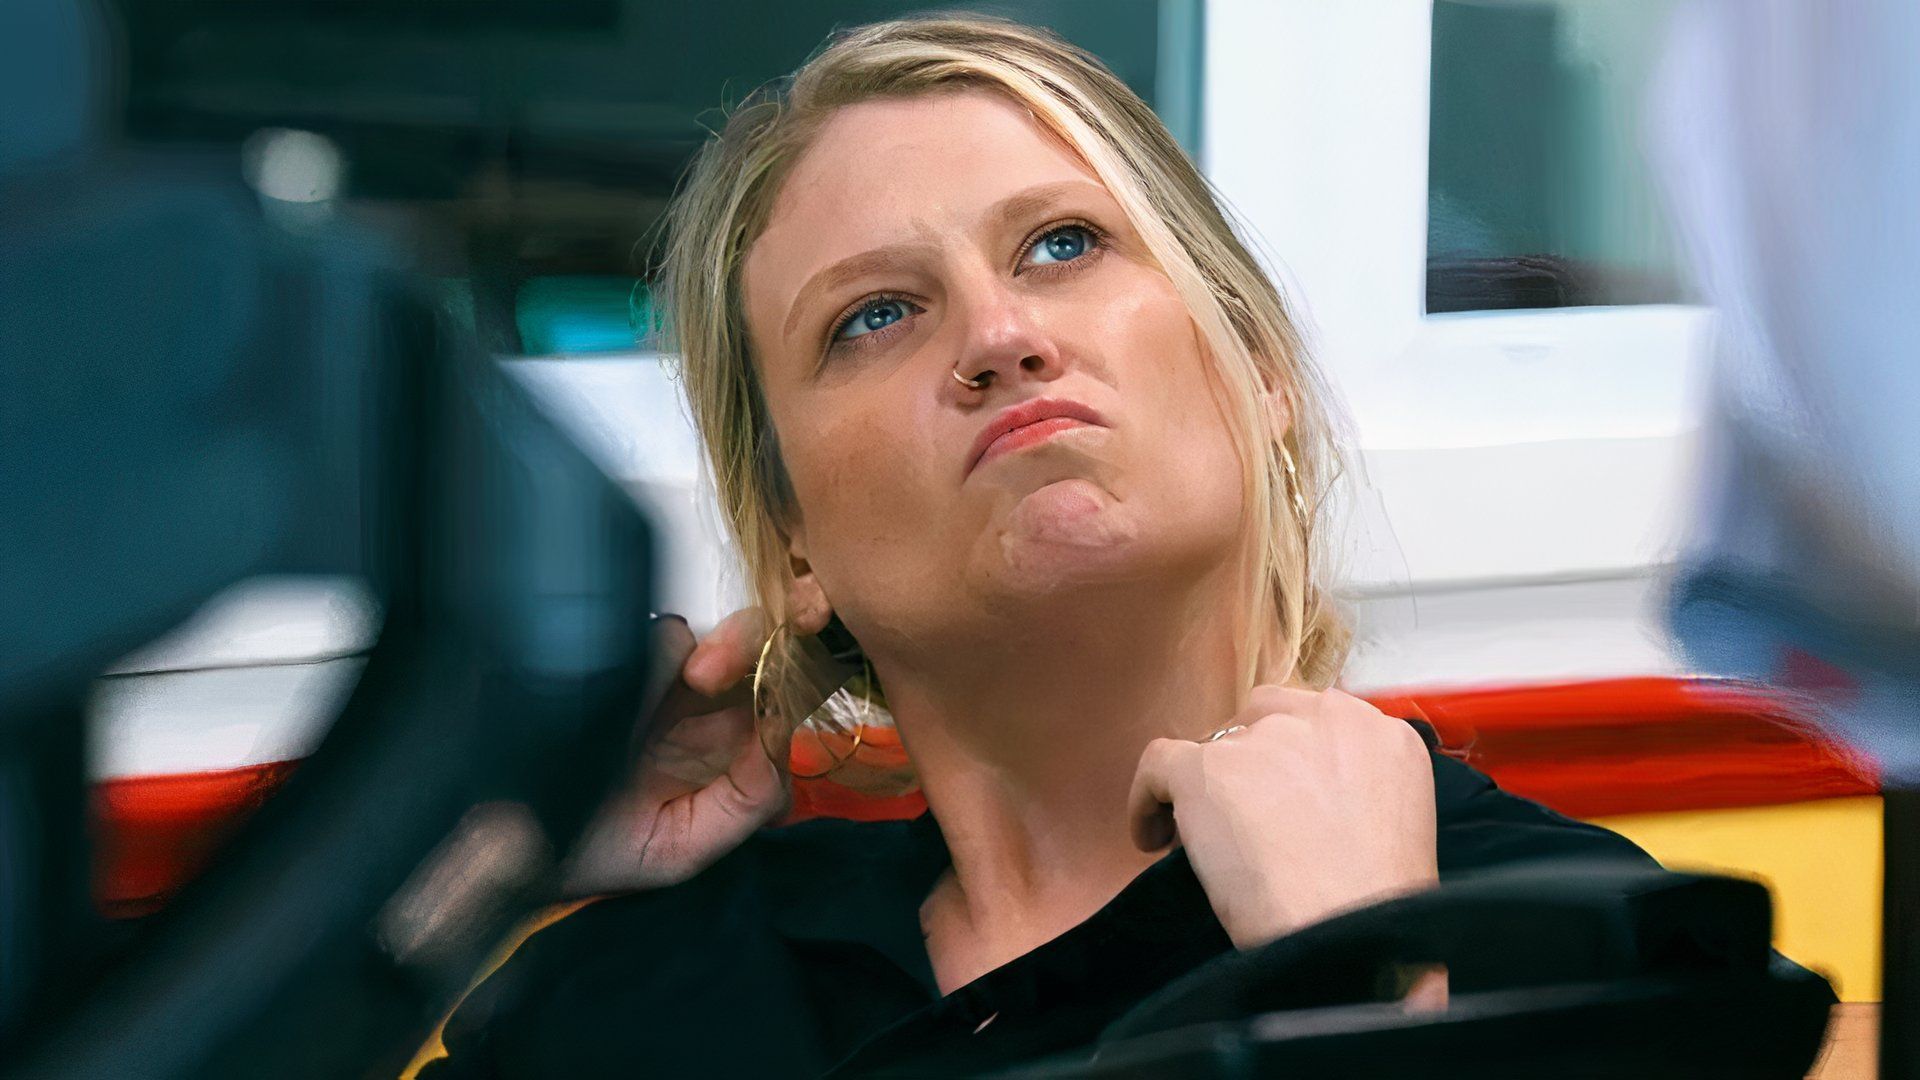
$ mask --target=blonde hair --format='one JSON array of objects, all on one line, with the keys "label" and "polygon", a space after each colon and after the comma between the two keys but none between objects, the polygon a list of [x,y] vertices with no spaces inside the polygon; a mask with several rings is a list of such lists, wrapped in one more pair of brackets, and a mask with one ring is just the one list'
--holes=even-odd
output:
[{"label": "blonde hair", "polygon": [[[836,110],[864,101],[966,89],[989,89],[1025,107],[1036,121],[1080,155],[1112,194],[1189,309],[1224,391],[1233,439],[1245,468],[1245,502],[1254,531],[1241,690],[1250,689],[1264,671],[1322,689],[1338,677],[1350,636],[1323,577],[1331,566],[1316,540],[1332,484],[1343,470],[1325,392],[1282,296],[1234,230],[1211,188],[1150,108],[1094,57],[1049,32],[993,17],[946,14],[889,21],[841,32],[789,79],[749,96],[697,156],[668,213],[662,285],[665,355],[676,355],[694,419],[705,445],[722,512],[738,545],[750,586],[775,626],[786,620],[790,566],[784,524],[796,510],[751,355],[742,299],[742,262],[765,226],[783,179]],[[763,675],[777,704],[802,696],[793,644],[783,641],[771,650]],[[1276,438],[1262,394],[1283,393],[1293,418],[1284,438]],[[788,714],[785,732],[806,721]]]}]

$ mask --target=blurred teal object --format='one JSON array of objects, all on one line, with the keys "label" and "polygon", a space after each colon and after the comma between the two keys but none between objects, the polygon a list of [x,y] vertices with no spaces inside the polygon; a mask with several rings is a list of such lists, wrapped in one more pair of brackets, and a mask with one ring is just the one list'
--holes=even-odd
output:
[{"label": "blurred teal object", "polygon": [[632,278],[588,276],[530,278],[520,286],[515,305],[515,317],[523,353],[533,356],[632,351],[639,348],[643,330],[650,322],[650,295],[645,283]]}]

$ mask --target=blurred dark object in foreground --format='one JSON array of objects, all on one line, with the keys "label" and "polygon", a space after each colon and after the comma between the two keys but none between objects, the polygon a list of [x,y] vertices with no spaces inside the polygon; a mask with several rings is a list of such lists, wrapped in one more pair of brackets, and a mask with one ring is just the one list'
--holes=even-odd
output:
[{"label": "blurred dark object in foreground", "polygon": [[[649,532],[630,500],[560,436],[468,337],[449,328],[396,245],[338,213],[330,200],[344,163],[318,135],[271,131],[248,145],[163,154],[128,146],[112,132],[113,32],[94,7],[47,0],[18,0],[5,10],[0,59],[10,92],[0,163],[0,314],[8,389],[1,402],[0,518],[9,530],[0,582],[0,1016],[0,1054],[12,1076],[393,1076],[469,978],[499,933],[554,894],[557,862],[625,765],[648,674]],[[114,659],[174,626],[214,593],[252,574],[322,571],[365,578],[385,616],[362,678],[321,748],[168,911],[127,935],[96,920],[89,891],[83,704],[91,679]]]}]

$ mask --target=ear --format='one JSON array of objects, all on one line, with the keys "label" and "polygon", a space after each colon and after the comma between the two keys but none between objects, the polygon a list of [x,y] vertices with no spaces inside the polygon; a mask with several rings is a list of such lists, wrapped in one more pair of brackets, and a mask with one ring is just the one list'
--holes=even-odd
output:
[{"label": "ear", "polygon": [[1284,386],[1261,390],[1260,397],[1262,406],[1267,413],[1275,441],[1282,439],[1290,429],[1294,414],[1290,391]]},{"label": "ear", "polygon": [[794,634],[806,636],[819,634],[827,625],[833,614],[832,608],[806,556],[807,549],[803,530],[797,528],[789,538],[790,571],[787,595],[790,629]]}]

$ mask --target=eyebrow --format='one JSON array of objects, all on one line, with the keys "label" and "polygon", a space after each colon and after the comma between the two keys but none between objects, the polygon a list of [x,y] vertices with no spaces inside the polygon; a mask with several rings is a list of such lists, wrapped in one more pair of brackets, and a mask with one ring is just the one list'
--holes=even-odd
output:
[{"label": "eyebrow", "polygon": [[[791,336],[803,313],[809,309],[817,295],[834,290],[850,280],[905,267],[913,254],[925,250],[922,244],[902,244],[878,248],[843,259],[818,272],[803,285],[796,295],[782,329],[782,339]],[[991,230],[1001,231],[1011,224],[1035,214],[1069,194],[1081,190],[1105,195],[1105,188],[1084,180],[1063,180],[1035,186],[1004,198],[988,209],[984,218]]]},{"label": "eyebrow", "polygon": [[815,295],[832,291],[846,282],[866,275],[904,268],[909,264],[911,255],[924,249],[924,245],[906,244],[878,248],[842,260],[817,273],[800,289],[791,307],[782,332],[782,338],[790,337],[802,314],[810,308]]}]

